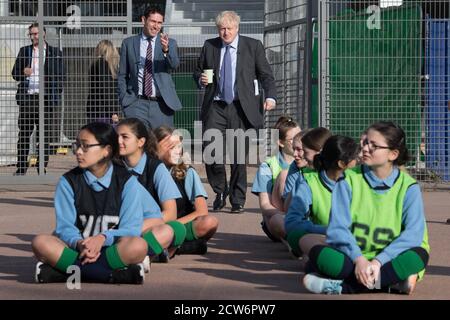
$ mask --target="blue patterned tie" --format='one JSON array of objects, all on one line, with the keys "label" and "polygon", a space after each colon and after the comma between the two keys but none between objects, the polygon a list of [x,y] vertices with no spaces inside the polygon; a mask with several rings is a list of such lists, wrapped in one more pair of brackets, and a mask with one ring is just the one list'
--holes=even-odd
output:
[{"label": "blue patterned tie", "polygon": [[220,88],[222,97],[227,104],[231,104],[234,99],[234,94],[232,78],[232,67],[230,49],[230,45],[227,45],[225,53],[223,58],[222,67],[220,71]]}]

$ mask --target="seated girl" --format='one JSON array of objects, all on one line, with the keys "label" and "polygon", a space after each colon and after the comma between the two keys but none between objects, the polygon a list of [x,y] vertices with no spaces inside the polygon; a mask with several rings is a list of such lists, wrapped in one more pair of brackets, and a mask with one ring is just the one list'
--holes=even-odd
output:
[{"label": "seated girl", "polygon": [[167,248],[171,248],[173,252],[183,243],[186,235],[186,231],[183,225],[176,221],[177,213],[177,199],[182,197],[172,177],[163,162],[159,160],[156,151],[156,142],[154,136],[149,132],[141,121],[135,118],[127,118],[118,123],[117,129],[119,140],[120,154],[126,166],[132,174],[137,176],[138,180],[156,201],[160,207],[162,212],[162,218],[158,218],[144,217],[144,219],[142,231],[149,245],[149,253],[155,262],[168,262],[169,254]]},{"label": "seated girl", "polygon": [[414,291],[418,278],[422,276],[427,265],[429,256],[429,247],[423,203],[420,187],[414,179],[398,167],[405,164],[409,159],[404,130],[393,123],[383,121],[373,124],[368,128],[363,144],[362,165],[353,173],[338,181],[333,191],[330,221],[327,231],[327,246],[320,245],[312,248],[309,254],[310,262],[308,267],[309,271],[303,280],[304,285],[310,292],[331,294],[352,293],[364,293],[395,290],[399,292],[410,294]]},{"label": "seated girl", "polygon": [[285,224],[285,228],[287,232],[287,240],[294,253],[298,256],[309,253],[310,248],[318,244],[325,243],[325,234],[328,223],[331,206],[331,193],[337,181],[344,175],[344,171],[355,166],[359,154],[360,146],[352,139],[347,137],[336,135],[329,138],[325,143],[321,152],[314,157],[314,170],[303,174],[304,180],[297,179],[297,180],[292,192],[292,200],[286,215]]},{"label": "seated girl", "polygon": [[218,218],[208,215],[207,199],[207,195],[199,176],[193,167],[186,165],[183,161],[182,157],[183,153],[182,142],[182,136],[176,134],[172,128],[162,126],[155,129],[154,133],[158,142],[162,141],[170,135],[173,147],[162,154],[158,155],[169,170],[182,196],[181,198],[177,199],[177,221],[183,224],[186,229],[186,238],[184,243],[180,246],[176,252],[178,254],[205,254],[207,250],[207,242],[214,234],[218,227]]},{"label": "seated girl", "polygon": [[302,154],[298,161],[293,162],[290,166],[287,172],[286,180],[282,195],[285,212],[288,208],[291,200],[291,192],[297,180],[304,181],[303,173],[314,170],[313,167],[314,156],[320,152],[326,140],[331,136],[331,132],[327,129],[322,127],[310,129],[301,136],[301,142],[296,145],[298,155]]},{"label": "seated girl", "polygon": [[284,208],[281,199],[281,194],[274,194],[273,187],[278,175],[283,169],[287,169],[293,159],[292,141],[294,136],[301,131],[297,123],[289,117],[281,116],[273,128],[279,130],[279,138],[278,142],[279,150],[278,154],[265,160],[260,166],[257,172],[253,183],[252,192],[259,197],[259,202],[263,217],[261,225],[263,230],[272,241],[278,242],[285,237],[284,226]]},{"label": "seated girl", "polygon": [[[70,266],[75,266],[80,269],[82,281],[109,283],[122,283],[139,284],[144,282],[144,273],[142,263],[147,252],[147,244],[140,236],[143,220],[143,201],[151,201],[149,194],[129,172],[126,168],[112,161],[118,156],[118,139],[115,130],[108,124],[95,122],[82,127],[73,146],[73,150],[79,166],[62,175],[56,188],[55,197],[56,229],[53,235],[37,235],[32,242],[32,250],[39,261],[36,267],[36,281],[41,283],[56,282],[66,282]],[[148,214],[160,215],[158,209]]]}]

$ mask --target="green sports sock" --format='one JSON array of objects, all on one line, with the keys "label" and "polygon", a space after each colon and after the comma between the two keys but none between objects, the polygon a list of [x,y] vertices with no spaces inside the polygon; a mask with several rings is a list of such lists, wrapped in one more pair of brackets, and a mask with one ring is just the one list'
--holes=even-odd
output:
[{"label": "green sports sock", "polygon": [[187,241],[191,241],[199,239],[195,232],[193,225],[193,221],[190,221],[184,225],[186,229],[186,235],[185,240]]},{"label": "green sports sock", "polygon": [[318,257],[316,262],[317,266],[321,273],[325,275],[330,276],[336,278],[340,275],[343,269],[344,265],[344,258],[345,258],[344,254],[329,247],[324,247],[321,251]]},{"label": "green sports sock", "polygon": [[106,259],[110,267],[114,270],[123,268],[127,266],[121,259],[117,249],[117,245],[112,245],[106,249]]},{"label": "green sports sock", "polygon": [[423,270],[425,266],[423,259],[419,255],[418,253],[412,250],[408,250],[397,257],[392,261],[392,266],[397,276],[401,280],[405,280],[411,275],[416,274]]},{"label": "green sports sock", "polygon": [[299,257],[301,254],[301,250],[299,246],[299,242],[300,238],[304,236],[306,233],[300,230],[295,230],[287,234],[287,241],[289,244],[294,253],[298,255]]},{"label": "green sports sock", "polygon": [[66,273],[68,267],[74,264],[78,257],[78,252],[74,250],[67,247],[65,247],[62,253],[55,266],[55,268],[64,273]]},{"label": "green sports sock", "polygon": [[147,242],[148,246],[148,254],[149,256],[158,255],[162,253],[164,249],[155,237],[153,233],[150,231],[143,235],[144,240]]},{"label": "green sports sock", "polygon": [[174,233],[174,238],[171,245],[173,247],[177,247],[181,245],[185,240],[186,236],[186,230],[185,226],[181,223],[177,221],[170,221],[166,223],[168,225],[173,229]]}]

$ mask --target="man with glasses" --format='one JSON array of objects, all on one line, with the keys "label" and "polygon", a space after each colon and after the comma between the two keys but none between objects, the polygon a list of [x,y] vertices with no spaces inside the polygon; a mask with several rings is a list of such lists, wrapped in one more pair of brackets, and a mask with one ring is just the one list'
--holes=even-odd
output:
[{"label": "man with glasses", "polygon": [[[19,82],[16,98],[17,103],[19,106],[19,118],[18,122],[19,132],[19,137],[17,145],[17,169],[14,175],[25,175],[28,167],[28,156],[30,144],[30,137],[36,124],[36,134],[38,144],[39,142],[39,95],[44,93],[44,132],[45,134],[43,143],[44,147],[44,168],[46,168],[49,160],[49,147],[51,118],[53,107],[57,105],[61,98],[63,83],[63,75],[62,54],[60,50],[45,43],[45,26],[44,29],[44,47],[43,51],[44,59],[43,69],[40,71],[39,58],[39,27],[38,23],[33,23],[28,28],[30,40],[32,44],[21,48],[16,59],[12,72],[12,77]],[[44,73],[44,83],[40,83],[40,72]],[[36,166],[39,172],[39,157]]]}]

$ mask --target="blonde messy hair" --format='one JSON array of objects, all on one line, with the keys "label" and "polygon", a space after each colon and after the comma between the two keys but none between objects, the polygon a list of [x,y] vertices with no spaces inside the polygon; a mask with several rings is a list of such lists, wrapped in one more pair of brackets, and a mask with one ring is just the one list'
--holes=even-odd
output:
[{"label": "blonde messy hair", "polygon": [[230,22],[238,27],[240,23],[240,16],[234,11],[221,11],[217,16],[215,20],[216,25],[218,28],[225,22]]},{"label": "blonde messy hair", "polygon": [[117,79],[117,73],[119,62],[119,55],[118,51],[110,40],[101,40],[98,44],[95,50],[96,61],[101,58],[103,58],[108,64],[109,69],[112,75],[113,79]]}]

